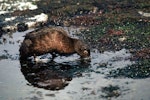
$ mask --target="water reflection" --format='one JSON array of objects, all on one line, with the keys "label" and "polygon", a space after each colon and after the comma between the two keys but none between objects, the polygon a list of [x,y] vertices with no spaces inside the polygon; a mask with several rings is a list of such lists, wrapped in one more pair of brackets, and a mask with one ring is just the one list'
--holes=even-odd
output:
[{"label": "water reflection", "polygon": [[59,90],[64,88],[69,85],[69,82],[75,77],[81,77],[83,72],[89,67],[89,63],[86,61],[79,60],[67,62],[59,63],[53,61],[46,63],[42,62],[38,62],[36,63],[30,60],[26,60],[28,61],[20,61],[21,67],[21,71],[23,74],[26,80],[32,85],[36,87],[42,88],[50,90]]}]

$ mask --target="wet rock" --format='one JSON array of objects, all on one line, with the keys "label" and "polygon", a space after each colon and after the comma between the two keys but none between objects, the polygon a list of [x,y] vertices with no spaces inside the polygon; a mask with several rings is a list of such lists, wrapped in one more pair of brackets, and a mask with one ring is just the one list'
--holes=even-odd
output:
[{"label": "wet rock", "polygon": [[150,76],[150,65],[149,67],[150,61],[148,60],[141,60],[143,61],[139,61],[132,65],[128,66],[124,68],[119,68],[115,70],[110,71],[110,74],[109,72],[108,77],[121,78],[127,77],[128,78],[138,79],[149,78]]},{"label": "wet rock", "polygon": [[0,25],[0,38],[4,32],[3,28],[4,27]]},{"label": "wet rock", "polygon": [[[48,15],[44,18],[48,20],[44,21],[44,23],[49,23],[51,25],[68,26],[72,25],[81,26],[102,25],[100,24],[107,21],[111,23],[116,22],[120,22],[124,20],[135,19],[138,21],[140,20],[149,22],[149,18],[147,17],[141,18],[141,16],[138,16],[137,13],[144,15],[142,16],[147,16],[150,14],[148,13],[144,13],[147,12],[148,4],[146,4],[143,2],[136,1],[138,2],[133,1],[129,2],[121,1],[120,2],[114,1],[96,1],[98,0],[92,1],[79,1],[81,2],[75,1],[59,1],[61,0],[55,1],[48,0],[40,1],[39,0],[34,2],[37,6],[37,8],[35,9],[30,10],[30,7],[25,9],[20,10],[13,8],[15,9],[11,9],[15,12],[10,12],[10,14],[5,14],[1,17],[3,18],[8,15],[11,16],[22,16],[23,21],[26,21],[26,18],[29,17],[42,13],[46,14]],[[138,10],[138,12],[135,12],[132,10],[133,8]],[[45,17],[44,16],[40,18],[37,19],[40,20]],[[55,17],[60,20],[53,19],[53,17]],[[38,27],[35,23],[33,27]],[[68,22],[68,18],[70,19]],[[9,29],[10,31],[12,30],[10,29]],[[67,20],[67,24],[66,22]],[[69,25],[68,23],[69,21]]]},{"label": "wet rock", "polygon": [[137,51],[136,52],[133,56],[132,59],[150,59],[150,48],[145,48]]},{"label": "wet rock", "polygon": [[22,32],[28,30],[28,25],[24,23],[19,23],[17,26],[17,30],[20,32]]},{"label": "wet rock", "polygon": [[69,27],[70,26],[70,22],[68,21],[63,21],[63,26]]},{"label": "wet rock", "polygon": [[8,56],[6,55],[1,55],[0,58],[0,60],[7,59],[8,59]]},{"label": "wet rock", "polygon": [[120,90],[121,89],[117,86],[113,86],[111,85],[107,87],[103,87],[102,90],[102,92],[106,93],[104,94],[106,95],[100,95],[104,98],[105,98],[109,99],[113,97],[117,97],[121,95]]},{"label": "wet rock", "polygon": [[93,14],[89,15],[85,15],[79,16],[73,18],[70,23],[74,24],[72,25],[81,26],[88,26],[95,25],[99,25],[102,21],[96,18],[97,14]]},{"label": "wet rock", "polygon": [[5,38],[3,38],[3,43],[6,43],[7,41],[7,39]]},{"label": "wet rock", "polygon": [[96,48],[101,52],[106,51],[104,50],[109,50],[113,51],[116,50],[120,50],[121,48],[125,48],[131,50],[131,49],[137,51],[135,50],[140,50],[140,49],[149,47],[150,43],[149,38],[149,23],[143,22],[139,22],[129,21],[131,22],[125,21],[127,22],[120,22],[120,24],[116,23],[111,24],[106,22],[96,26],[92,27],[86,31],[86,30],[82,32],[84,38],[89,42],[92,47],[92,48]]},{"label": "wet rock", "polygon": [[121,30],[119,30],[109,29],[107,33],[110,35],[119,35],[126,34]]}]

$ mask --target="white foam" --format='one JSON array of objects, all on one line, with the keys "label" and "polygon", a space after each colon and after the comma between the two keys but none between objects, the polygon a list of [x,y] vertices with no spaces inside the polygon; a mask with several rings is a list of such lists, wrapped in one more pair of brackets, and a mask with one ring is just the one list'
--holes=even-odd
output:
[{"label": "white foam", "polygon": [[36,22],[46,22],[48,19],[48,15],[47,15],[43,13],[39,14],[41,15],[37,15],[33,17],[27,19],[32,20],[36,20]]},{"label": "white foam", "polygon": [[[31,9],[29,10],[34,10],[38,8],[36,4],[35,6],[30,0],[26,0],[18,1],[20,0],[9,1],[9,2],[5,0],[0,0],[0,5],[1,3],[0,8],[0,10],[3,11],[9,11],[22,10]],[[37,1],[39,0],[35,0],[33,1]]]},{"label": "white foam", "polygon": [[8,18],[5,18],[5,21],[11,21],[15,19],[17,17],[12,17]]},{"label": "white foam", "polygon": [[142,11],[138,11],[138,13],[142,16],[146,17],[150,17],[150,13],[147,13]]},{"label": "white foam", "polygon": [[10,13],[8,11],[0,11],[0,16],[1,14]]}]

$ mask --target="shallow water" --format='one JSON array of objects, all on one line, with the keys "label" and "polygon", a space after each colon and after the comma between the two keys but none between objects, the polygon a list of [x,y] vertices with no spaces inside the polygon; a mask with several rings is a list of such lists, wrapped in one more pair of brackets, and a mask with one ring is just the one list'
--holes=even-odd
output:
[{"label": "shallow water", "polygon": [[[19,56],[19,46],[23,40],[24,35],[33,30],[29,30],[24,32],[18,32],[8,35],[9,34],[4,35],[0,40],[1,41],[0,48],[0,100],[50,100],[48,99],[55,100],[106,100],[110,99],[115,100],[150,100],[150,78],[140,79],[134,79],[122,76],[116,78],[110,76],[110,71],[125,67],[131,65],[135,63],[129,59],[131,55],[128,50],[124,49],[115,52],[109,51],[105,51],[104,53],[100,53],[95,49],[91,49],[91,60],[87,60],[83,61],[80,60],[78,55],[75,54],[71,56],[67,57],[57,57],[54,62],[47,62],[48,55],[45,56],[40,60],[44,62],[34,63],[31,61],[21,62],[18,60]],[[72,31],[69,33],[75,34],[76,31]]]}]

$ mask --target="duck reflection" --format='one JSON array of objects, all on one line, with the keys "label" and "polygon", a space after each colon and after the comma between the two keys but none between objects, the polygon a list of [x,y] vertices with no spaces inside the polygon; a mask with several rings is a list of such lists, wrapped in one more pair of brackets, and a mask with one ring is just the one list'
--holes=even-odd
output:
[{"label": "duck reflection", "polygon": [[58,90],[62,89],[67,86],[72,79],[72,78],[77,77],[78,77],[82,76],[82,72],[83,72],[88,68],[89,64],[88,62],[82,61],[75,61],[71,62],[57,63],[53,61],[54,62],[45,63],[41,62],[35,63],[30,60],[22,61],[20,59],[21,69],[21,70],[26,80],[32,85],[36,87],[42,88],[50,90]]}]

